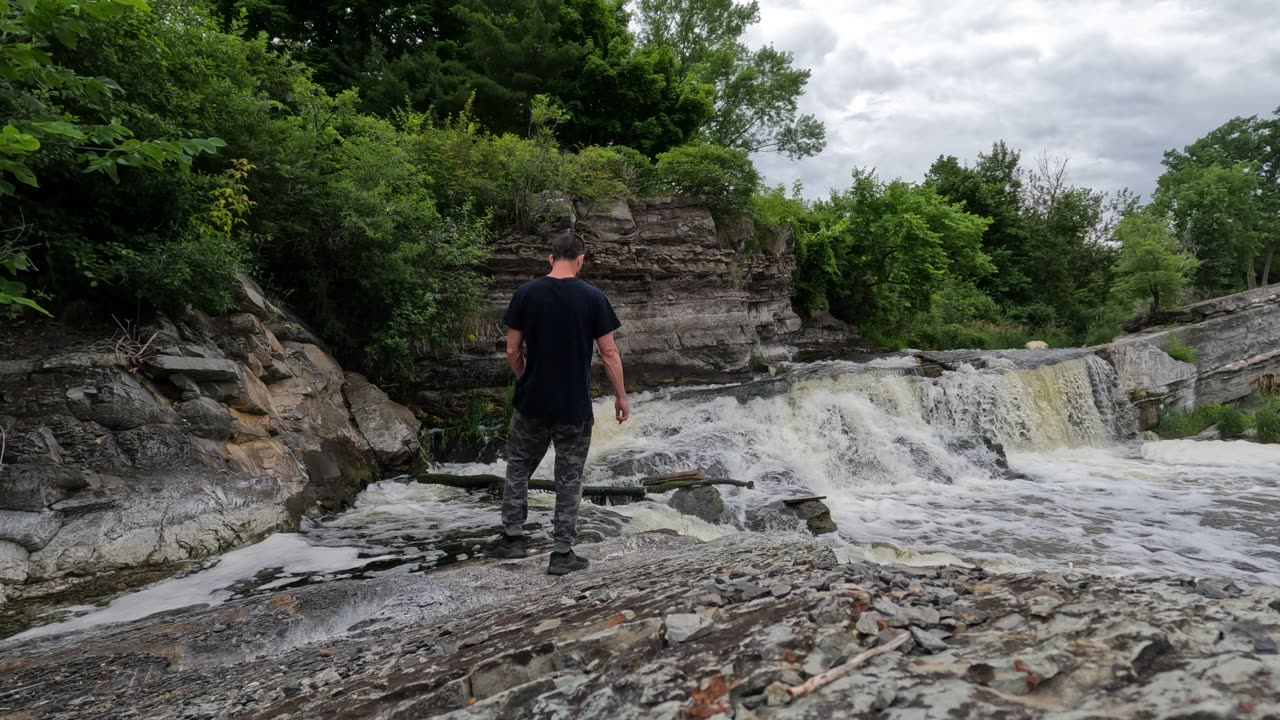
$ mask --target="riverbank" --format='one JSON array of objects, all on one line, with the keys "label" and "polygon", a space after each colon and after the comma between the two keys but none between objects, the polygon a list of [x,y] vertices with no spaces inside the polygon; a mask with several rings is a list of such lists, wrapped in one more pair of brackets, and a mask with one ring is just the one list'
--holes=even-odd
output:
[{"label": "riverbank", "polygon": [[[590,571],[558,579],[543,575],[545,556],[508,562],[470,561],[429,574],[334,582],[206,608],[187,608],[127,624],[0,646],[0,713],[27,718],[418,718],[446,712],[448,717],[712,718],[1138,717],[1263,718],[1279,713],[1280,590],[1229,582],[1166,578],[1104,578],[1068,573],[997,575],[969,568],[915,568],[839,562],[828,547],[793,536],[742,534],[707,543],[660,533],[647,533],[580,547],[595,563]],[[785,691],[905,632],[911,639],[829,685],[794,698]]]}]

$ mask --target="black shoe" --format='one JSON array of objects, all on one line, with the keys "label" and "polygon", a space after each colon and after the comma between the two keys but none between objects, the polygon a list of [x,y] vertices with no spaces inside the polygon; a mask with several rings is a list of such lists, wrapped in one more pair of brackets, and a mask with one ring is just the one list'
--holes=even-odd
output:
[{"label": "black shoe", "polygon": [[521,536],[514,537],[503,534],[495,541],[490,544],[485,550],[486,555],[493,558],[511,559],[528,557],[525,537]]},{"label": "black shoe", "polygon": [[546,574],[558,576],[585,569],[590,565],[589,560],[578,556],[571,550],[564,553],[560,553],[552,552]]}]

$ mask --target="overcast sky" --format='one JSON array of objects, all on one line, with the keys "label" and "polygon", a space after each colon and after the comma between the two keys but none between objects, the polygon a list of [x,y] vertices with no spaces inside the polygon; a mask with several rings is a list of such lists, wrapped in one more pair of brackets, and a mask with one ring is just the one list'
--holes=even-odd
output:
[{"label": "overcast sky", "polygon": [[821,155],[796,162],[775,155],[756,158],[770,185],[802,180],[810,197],[825,195],[830,187],[846,187],[853,166],[877,167],[883,179],[920,180],[934,159],[948,153],[968,162],[999,138],[1023,151],[1024,162],[1042,151],[1069,158],[1074,183],[1101,189],[1130,188],[1147,196],[1153,190],[1163,151],[1184,146],[1235,115],[1269,115],[1280,103],[1280,0],[760,0],[761,20],[748,38],[753,46],[769,43],[794,53],[797,65],[813,70],[801,108],[827,123],[827,148]]}]

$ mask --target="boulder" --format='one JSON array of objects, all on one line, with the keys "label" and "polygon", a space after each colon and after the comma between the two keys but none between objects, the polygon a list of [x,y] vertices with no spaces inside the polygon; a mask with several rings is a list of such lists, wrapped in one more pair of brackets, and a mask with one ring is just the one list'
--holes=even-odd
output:
[{"label": "boulder", "polygon": [[63,515],[58,512],[33,512],[6,510],[0,510],[0,541],[6,541],[18,544],[33,552],[42,548],[57,534],[63,523]]},{"label": "boulder", "polygon": [[233,381],[237,379],[240,372],[236,362],[226,359],[159,355],[147,360],[146,367],[155,374],[164,375],[180,374],[197,382],[212,382]]},{"label": "boulder", "polygon": [[799,503],[784,506],[787,512],[804,520],[806,528],[815,536],[836,532],[838,528],[831,517],[829,508],[819,500],[807,500]]},{"label": "boulder", "polygon": [[343,391],[357,426],[381,462],[392,466],[403,465],[416,458],[420,447],[419,436],[421,424],[409,409],[390,400],[382,390],[371,384],[361,375],[349,372]]},{"label": "boulder", "polygon": [[88,486],[84,471],[78,468],[52,464],[21,464],[5,464],[0,470],[0,508],[11,510],[34,511],[38,512]]},{"label": "boulder", "polygon": [[815,536],[835,532],[839,529],[831,517],[829,508],[819,499],[813,498],[797,499],[789,501],[776,501],[762,507],[748,510],[745,525],[749,530],[760,531],[794,528],[797,519],[803,520],[805,528]]},{"label": "boulder", "polygon": [[701,486],[703,487],[682,488],[675,491],[670,500],[670,506],[683,514],[697,517],[709,523],[716,523],[720,521],[725,509],[724,503],[717,488],[713,486]]},{"label": "boulder", "polygon": [[227,408],[211,398],[201,397],[194,400],[182,403],[178,408],[178,414],[185,428],[195,436],[208,439],[224,441],[230,439],[237,429],[237,424]]},{"label": "boulder", "polygon": [[108,382],[98,384],[96,391],[87,396],[92,417],[79,419],[91,419],[111,430],[128,430],[150,424],[172,423],[177,419],[171,408],[161,404],[157,398],[127,373],[114,373]]},{"label": "boulder", "polygon": [[19,544],[4,540],[0,540],[0,583],[7,583],[16,584],[25,582],[28,576],[29,552]]},{"label": "boulder", "polygon": [[1038,340],[1027,341],[1024,347],[1029,350],[1044,350],[1049,348],[1048,344],[1046,342]]}]

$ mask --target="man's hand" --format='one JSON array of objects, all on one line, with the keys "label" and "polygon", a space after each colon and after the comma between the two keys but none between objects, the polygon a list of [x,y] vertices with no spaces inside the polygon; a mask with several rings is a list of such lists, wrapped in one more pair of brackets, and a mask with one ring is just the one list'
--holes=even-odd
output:
[{"label": "man's hand", "polygon": [[612,333],[609,333],[596,339],[600,352],[605,372],[615,396],[615,417],[619,424],[625,422],[629,417],[629,409],[620,354]]}]

